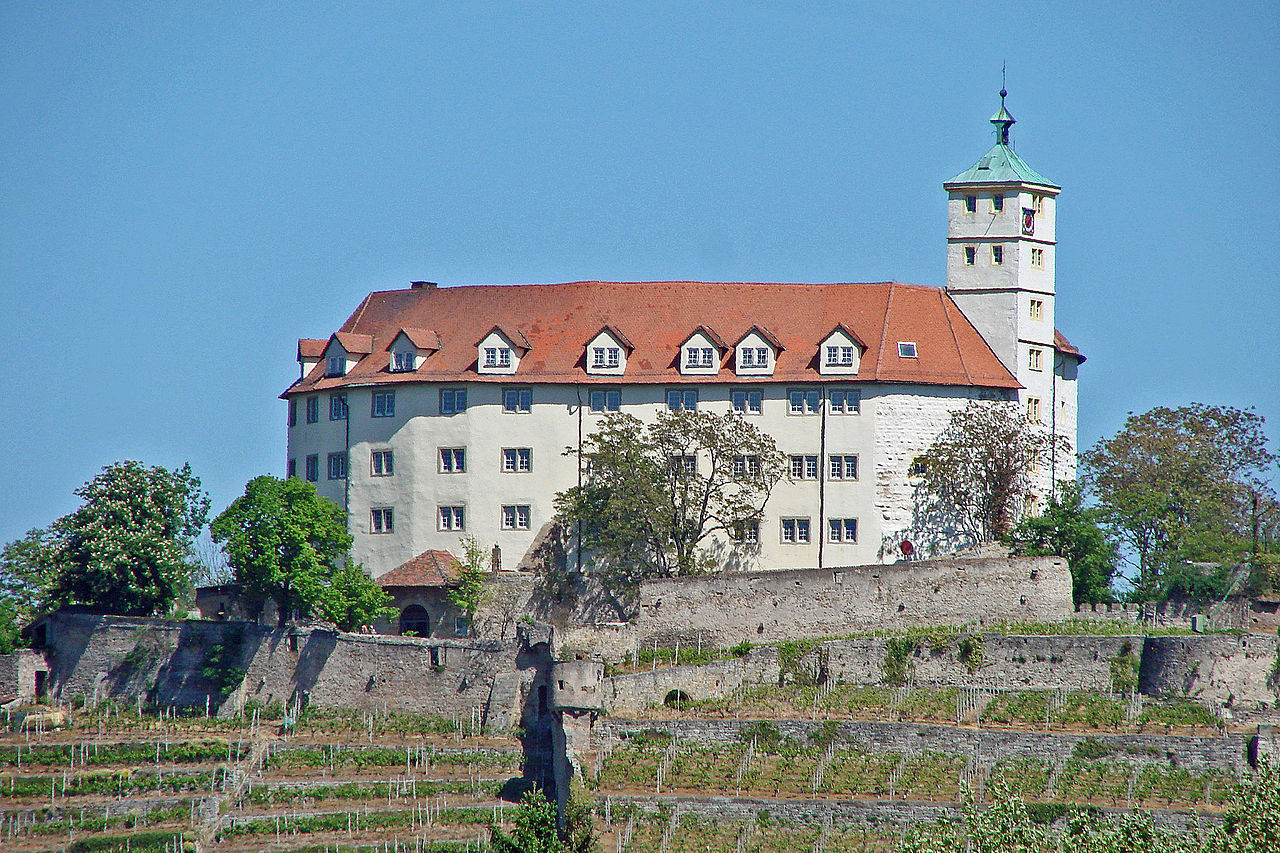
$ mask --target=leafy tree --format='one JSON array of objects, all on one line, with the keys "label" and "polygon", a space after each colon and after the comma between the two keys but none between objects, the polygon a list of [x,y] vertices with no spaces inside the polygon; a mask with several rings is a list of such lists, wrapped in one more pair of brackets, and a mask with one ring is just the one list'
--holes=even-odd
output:
[{"label": "leafy tree", "polygon": [[1047,430],[1029,423],[1016,404],[971,401],[965,408],[953,412],[947,426],[919,460],[923,468],[921,490],[926,497],[926,513],[955,527],[963,537],[977,543],[991,542],[1008,533],[1024,509],[1034,486],[1035,472],[1047,461],[1055,443],[1058,452],[1069,451],[1061,435],[1054,441]]},{"label": "leafy tree", "polygon": [[684,410],[661,412],[655,422],[646,425],[631,415],[610,414],[585,441],[581,454],[585,472],[582,484],[556,495],[557,519],[568,530],[580,530],[583,550],[591,554],[597,572],[610,583],[626,588],[650,577],[670,577],[703,571],[713,563],[703,546],[714,532],[736,533],[740,524],[756,522],[773,488],[785,473],[785,458],[771,438],[736,413],[720,414]]},{"label": "leafy tree", "polygon": [[469,623],[473,621],[477,610],[491,596],[487,583],[490,573],[485,567],[485,551],[473,536],[464,536],[461,540],[464,554],[460,562],[458,574],[446,589],[448,595],[452,603],[466,614]]},{"label": "leafy tree", "polygon": [[292,612],[307,613],[314,609],[341,615],[343,609],[333,600],[331,588],[339,561],[350,547],[353,538],[347,533],[344,509],[318,495],[313,484],[294,477],[281,480],[271,476],[259,476],[247,483],[244,493],[211,523],[214,541],[220,543],[248,600],[257,603],[273,598],[279,606],[279,623],[283,628]]},{"label": "leafy tree", "polygon": [[57,539],[51,529],[36,528],[31,530],[22,538],[6,544],[0,554],[0,608],[11,615],[15,624],[30,622],[46,604],[49,591],[58,574],[58,562]]},{"label": "leafy tree", "polygon": [[1079,486],[1075,482],[1064,481],[1042,515],[1023,519],[1010,533],[1007,539],[1017,553],[1035,556],[1054,555],[1066,558],[1072,575],[1074,603],[1079,604],[1090,602],[1108,602],[1114,600],[1111,583],[1117,569],[1118,554],[1116,545],[1098,523],[1099,510],[1084,508]]},{"label": "leafy tree", "polygon": [[491,824],[492,839],[491,844],[494,853],[576,853],[560,839],[555,805],[544,797],[538,789],[527,791],[522,801],[516,808],[512,819],[513,829],[509,835]]},{"label": "leafy tree", "polygon": [[[1275,498],[1267,480],[1276,473],[1277,456],[1268,450],[1263,418],[1251,411],[1197,404],[1172,409],[1160,406],[1142,415],[1130,415],[1120,431],[1082,454],[1082,479],[1089,494],[1096,500],[1105,522],[1120,538],[1126,555],[1137,564],[1137,597],[1156,598],[1168,594],[1171,568],[1185,562],[1233,562],[1248,554],[1258,526],[1255,506]],[[1188,569],[1177,572],[1186,585]]]},{"label": "leafy tree", "polygon": [[322,616],[344,631],[354,631],[383,617],[392,615],[396,610],[391,606],[392,598],[365,571],[362,565],[354,563],[348,556],[341,568],[334,572],[321,598],[316,605]]},{"label": "leafy tree", "polygon": [[188,561],[192,544],[207,520],[209,501],[188,464],[174,472],[159,466],[147,467],[136,461],[122,461],[109,466],[75,492],[84,502],[76,511],[55,521],[48,531],[34,531],[5,549],[5,574],[17,572],[33,589],[47,583],[45,593],[31,592],[40,602],[52,605],[83,605],[106,612],[128,615],[165,614],[190,586],[191,567]]}]

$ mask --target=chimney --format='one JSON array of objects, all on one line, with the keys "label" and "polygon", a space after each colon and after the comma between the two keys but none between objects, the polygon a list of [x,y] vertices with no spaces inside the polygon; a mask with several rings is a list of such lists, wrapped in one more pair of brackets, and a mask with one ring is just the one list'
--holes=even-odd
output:
[{"label": "chimney", "polygon": [[422,281],[411,281],[411,289],[419,290],[424,289],[434,289],[438,286],[438,282]]}]

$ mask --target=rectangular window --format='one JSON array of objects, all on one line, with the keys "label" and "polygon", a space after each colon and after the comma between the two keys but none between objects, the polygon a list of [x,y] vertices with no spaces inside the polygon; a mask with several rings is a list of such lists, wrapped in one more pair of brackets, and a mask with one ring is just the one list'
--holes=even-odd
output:
[{"label": "rectangular window", "polygon": [[440,412],[446,416],[463,412],[467,409],[467,393],[466,389],[447,388],[440,391]]},{"label": "rectangular window", "polygon": [[393,417],[395,414],[395,391],[386,391],[384,392],[374,392],[372,399],[372,417]]},{"label": "rectangular window", "polygon": [[532,448],[504,448],[502,452],[502,472],[507,473],[526,473],[532,471]]},{"label": "rectangular window", "polygon": [[977,197],[974,195],[967,195],[964,197],[965,211],[968,213],[976,213],[977,203]]},{"label": "rectangular window", "polygon": [[531,513],[529,505],[503,505],[502,510],[502,530],[529,530]]},{"label": "rectangular window", "polygon": [[1044,208],[1044,196],[1037,194],[1032,195],[1033,203],[1033,209],[1037,215],[1043,214]]},{"label": "rectangular window", "polygon": [[391,368],[393,372],[410,372],[414,371],[415,353],[412,351],[395,351],[392,356],[392,363]]},{"label": "rectangular window", "polygon": [[760,414],[762,410],[762,391],[750,389],[731,390],[731,402],[734,410],[745,414]]},{"label": "rectangular window", "polygon": [[347,475],[347,454],[344,452],[340,453],[329,453],[327,459],[328,479],[333,480],[345,479]]},{"label": "rectangular window", "polygon": [[739,365],[743,367],[751,367],[755,366],[755,350],[751,347],[744,347],[739,350]]},{"label": "rectangular window", "polygon": [[692,455],[674,455],[668,458],[670,466],[673,471],[691,474],[696,474],[697,470],[697,463],[696,456]]},{"label": "rectangular window", "polygon": [[592,349],[592,368],[604,368],[606,363],[605,358],[605,348],[601,347],[596,347]]},{"label": "rectangular window", "polygon": [[1033,347],[1029,349],[1029,359],[1028,366],[1031,371],[1043,371],[1043,349]]},{"label": "rectangular window", "polygon": [[1040,321],[1043,319],[1044,305],[1043,300],[1037,299],[1030,299],[1029,315],[1031,320]]},{"label": "rectangular window", "polygon": [[973,266],[976,261],[976,246],[964,246],[964,261],[965,265]]},{"label": "rectangular window", "polygon": [[392,476],[394,473],[394,459],[392,450],[377,450],[372,451],[371,464],[371,472],[372,476]]},{"label": "rectangular window", "polygon": [[819,413],[820,409],[821,393],[819,389],[788,389],[788,413],[794,415],[810,415]]},{"label": "rectangular window", "polygon": [[832,415],[855,414],[860,413],[860,389],[831,389],[829,393],[830,406],[829,410]]},{"label": "rectangular window", "polygon": [[463,615],[459,615],[455,617],[455,626],[454,630],[455,636],[464,637],[469,635],[469,620],[467,616]]},{"label": "rectangular window", "polygon": [[343,376],[346,372],[346,359],[342,356],[330,356],[327,361],[327,365],[326,376],[333,377]]},{"label": "rectangular window", "polygon": [[806,544],[810,542],[810,520],[806,518],[782,518],[781,523],[781,541],[785,544]]},{"label": "rectangular window", "polygon": [[1037,247],[1031,247],[1031,266],[1035,268],[1044,268],[1044,249]]},{"label": "rectangular window", "polygon": [[699,362],[699,347],[686,347],[686,367],[696,367]]},{"label": "rectangular window", "polygon": [[330,406],[329,420],[343,420],[348,417],[347,400],[346,394],[331,394],[329,398]]},{"label": "rectangular window", "polygon": [[511,413],[530,413],[532,402],[532,388],[505,388],[503,392],[503,402],[504,412]]},{"label": "rectangular window", "polygon": [[918,358],[917,346],[915,342],[908,342],[902,341],[898,343],[898,354],[900,358]]},{"label": "rectangular window", "polygon": [[991,246],[991,259],[993,265],[1002,265],[1003,261],[1003,246],[999,244],[995,244]]},{"label": "rectangular window", "polygon": [[830,478],[834,480],[856,480],[858,476],[858,457],[854,455],[829,455],[829,466]]},{"label": "rectangular window", "polygon": [[439,506],[438,523],[440,531],[465,531],[465,508],[461,506]]},{"label": "rectangular window", "polygon": [[607,353],[607,367],[612,368],[616,368],[620,366],[620,349],[616,347],[609,347]]},{"label": "rectangular window", "polygon": [[759,523],[756,519],[736,522],[730,526],[730,537],[735,541],[750,544],[754,544],[759,542]]},{"label": "rectangular window", "polygon": [[819,458],[815,455],[793,455],[789,456],[791,477],[796,480],[811,479],[817,479],[819,471]]},{"label": "rectangular window", "polygon": [[732,470],[735,477],[740,478],[750,477],[755,478],[759,477],[761,473],[761,468],[760,457],[756,455],[741,455],[734,457]]},{"label": "rectangular window", "polygon": [[286,469],[286,478],[292,478],[296,477],[296,459],[291,458],[287,460]]},{"label": "rectangular window", "polygon": [[295,426],[297,422],[297,413],[298,408],[297,403],[297,398],[290,398],[288,405],[288,426],[291,427]]},{"label": "rectangular window", "polygon": [[845,519],[829,519],[829,541],[834,542],[852,544],[857,542],[857,519],[847,518]]},{"label": "rectangular window", "polygon": [[440,473],[465,473],[466,467],[466,453],[465,448],[439,448]]},{"label": "rectangular window", "polygon": [[616,389],[597,389],[589,391],[589,407],[592,412],[616,412],[620,410],[621,391]]},{"label": "rectangular window", "polygon": [[370,533],[377,534],[388,534],[394,532],[394,522],[393,509],[388,507],[382,508],[375,508],[371,510]]},{"label": "rectangular window", "polygon": [[1004,207],[1004,196],[1000,194],[996,194],[991,197],[991,211],[994,213],[999,213],[1003,211]]},{"label": "rectangular window", "polygon": [[756,349],[756,357],[757,365],[761,367],[768,367],[768,348],[760,347]]},{"label": "rectangular window", "polygon": [[319,407],[319,398],[316,396],[306,398],[306,423],[315,423],[318,421]]},{"label": "rectangular window", "polygon": [[712,367],[714,363],[713,348],[701,348],[701,358],[700,367]]},{"label": "rectangular window", "polygon": [[318,482],[318,454],[313,454],[305,457],[305,479],[310,482]]},{"label": "rectangular window", "polygon": [[1027,419],[1030,423],[1041,424],[1041,399],[1037,397],[1027,397],[1026,404]]},{"label": "rectangular window", "polygon": [[668,408],[673,411],[684,410],[695,410],[697,406],[697,390],[685,390],[671,389],[666,392],[667,404]]},{"label": "rectangular window", "polygon": [[484,362],[484,367],[489,368],[505,368],[511,366],[511,349],[506,347],[487,347],[484,351],[485,355]]}]

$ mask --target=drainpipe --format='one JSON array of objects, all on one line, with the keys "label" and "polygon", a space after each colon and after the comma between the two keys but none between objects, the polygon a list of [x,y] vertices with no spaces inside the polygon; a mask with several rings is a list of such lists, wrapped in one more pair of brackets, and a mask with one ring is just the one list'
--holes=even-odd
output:
[{"label": "drainpipe", "polygon": [[349,393],[344,392],[343,401],[346,416],[344,420],[345,424],[344,450],[346,470],[344,481],[344,510],[347,516],[347,530],[350,534],[350,511],[349,504],[351,471],[350,456],[351,432],[350,424],[351,420],[351,411]]},{"label": "drainpipe", "polygon": [[1056,402],[1056,395],[1058,372],[1060,366],[1064,368],[1065,358],[1054,348],[1053,370],[1051,376],[1051,470],[1050,503],[1056,498],[1056,416],[1058,408]]},{"label": "drainpipe", "polygon": [[826,443],[827,411],[827,389],[823,386],[820,390],[820,433],[819,478],[818,526],[817,535],[819,540],[818,561],[817,569],[822,569],[824,565],[824,549],[827,524],[824,516],[825,508],[825,492],[827,465],[827,459],[825,451]]},{"label": "drainpipe", "polygon": [[[580,490],[583,483],[582,472],[583,422],[582,385],[575,385],[577,423],[577,484]],[[582,570],[582,522],[580,517],[576,524],[576,568],[580,575]]]}]

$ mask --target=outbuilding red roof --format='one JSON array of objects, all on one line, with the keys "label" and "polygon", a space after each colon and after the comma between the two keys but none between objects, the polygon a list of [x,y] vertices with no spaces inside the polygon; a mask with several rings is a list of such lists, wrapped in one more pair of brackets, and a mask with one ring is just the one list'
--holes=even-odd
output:
[{"label": "outbuilding red roof", "polygon": [[[737,340],[754,326],[766,327],[782,346],[772,376],[752,376],[751,383],[816,381],[820,379],[818,346],[838,323],[866,343],[856,381],[1018,388],[1019,384],[947,294],[940,288],[891,282],[823,284],[589,281],[546,285],[497,285],[420,288],[370,293],[340,329],[339,340],[348,335],[372,335],[374,352],[383,350],[403,328],[437,329],[441,345],[414,373],[392,373],[385,358],[363,358],[342,377],[325,377],[324,365],[318,365],[283,395],[350,385],[432,381],[637,384],[728,383],[742,381],[727,366],[714,376],[683,376],[679,371],[680,346],[697,327],[714,328],[722,339]],[[587,375],[584,344],[603,327],[625,325],[633,345],[624,376]],[[526,339],[529,347],[515,376],[478,374],[476,343],[496,327]],[[899,357],[898,341],[916,342],[917,359]]]},{"label": "outbuilding red roof", "polygon": [[450,585],[456,577],[461,563],[450,553],[442,550],[428,550],[375,579],[381,587],[438,587]]}]

